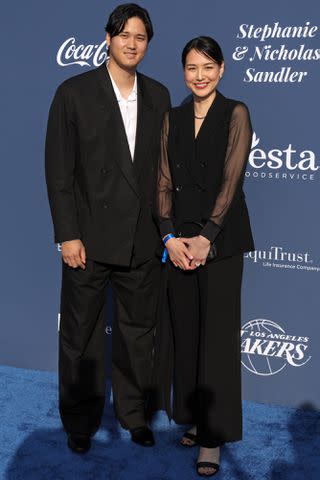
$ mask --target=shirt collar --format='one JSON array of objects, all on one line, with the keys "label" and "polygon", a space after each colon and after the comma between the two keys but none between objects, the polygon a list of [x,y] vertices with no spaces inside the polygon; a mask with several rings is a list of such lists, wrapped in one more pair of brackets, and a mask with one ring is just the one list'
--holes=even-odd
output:
[{"label": "shirt collar", "polygon": [[118,87],[115,82],[108,68],[108,71],[113,87],[116,97],[118,102],[123,101],[136,101],[137,99],[137,74],[135,74],[135,79],[133,88],[128,98],[126,99],[123,98]]}]

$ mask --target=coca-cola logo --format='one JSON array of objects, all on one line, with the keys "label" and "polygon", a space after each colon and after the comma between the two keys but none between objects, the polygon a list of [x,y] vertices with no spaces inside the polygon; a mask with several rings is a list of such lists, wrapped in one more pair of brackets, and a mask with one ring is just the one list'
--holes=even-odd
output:
[{"label": "coca-cola logo", "polygon": [[75,37],[70,37],[63,42],[58,50],[56,58],[58,65],[64,67],[72,65],[89,66],[99,66],[106,61],[107,56],[106,45],[106,41],[104,41],[100,44],[90,44],[86,45],[82,44],[77,45]]}]

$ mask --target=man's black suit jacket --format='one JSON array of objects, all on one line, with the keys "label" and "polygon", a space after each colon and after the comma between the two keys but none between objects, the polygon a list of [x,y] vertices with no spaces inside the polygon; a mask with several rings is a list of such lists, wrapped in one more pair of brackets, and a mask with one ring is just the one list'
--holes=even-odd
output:
[{"label": "man's black suit jacket", "polygon": [[54,224],[55,239],[57,243],[74,239],[81,239],[85,247],[88,258],[106,263],[124,266],[129,266],[133,253],[137,262],[142,262],[152,257],[159,244],[160,238],[155,218],[156,184],[157,167],[160,147],[160,133],[163,115],[170,107],[170,99],[168,91],[163,85],[139,73],[137,74],[138,90],[138,107],[137,128],[134,161],[132,161],[120,110],[105,63],[104,64],[98,68],[71,78],[62,83],[57,90],[50,109],[46,141],[46,176],[49,200]]}]

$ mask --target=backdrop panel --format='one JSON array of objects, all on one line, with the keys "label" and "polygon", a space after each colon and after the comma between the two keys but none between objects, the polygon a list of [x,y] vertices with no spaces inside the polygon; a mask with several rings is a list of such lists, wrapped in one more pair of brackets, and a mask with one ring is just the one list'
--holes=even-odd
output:
[{"label": "backdrop panel", "polygon": [[[311,404],[320,408],[319,384],[316,380],[319,357],[320,326],[318,322],[320,265],[320,229],[316,208],[319,198],[320,175],[318,122],[319,102],[319,4],[313,0],[269,1],[267,5],[248,0],[240,3],[203,0],[199,6],[190,0],[153,2],[140,1],[150,12],[155,28],[155,36],[140,70],[169,86],[174,104],[179,104],[188,93],[183,81],[180,57],[182,48],[188,40],[203,33],[219,40],[225,54],[226,72],[219,88],[224,95],[244,101],[249,107],[254,128],[254,134],[245,187],[255,238],[257,251],[246,256],[243,296],[243,324],[242,335],[244,399],[293,405]],[[56,87],[66,78],[97,66],[105,60],[104,26],[109,14],[118,2],[71,0],[67,2],[31,0],[20,4],[5,2],[2,6],[2,45],[8,46],[2,50],[1,147],[2,174],[1,203],[2,234],[1,317],[0,363],[36,369],[56,369],[56,336],[59,308],[60,254],[54,245],[44,179],[44,140],[48,110]],[[110,338],[111,324],[107,329]]]}]

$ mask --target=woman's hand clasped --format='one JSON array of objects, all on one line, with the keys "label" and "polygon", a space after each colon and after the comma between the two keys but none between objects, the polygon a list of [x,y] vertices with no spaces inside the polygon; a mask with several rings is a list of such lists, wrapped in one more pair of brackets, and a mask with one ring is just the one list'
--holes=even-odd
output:
[{"label": "woman's hand clasped", "polygon": [[210,248],[211,244],[209,240],[205,237],[200,235],[193,237],[189,238],[185,238],[181,237],[180,240],[187,248],[188,253],[192,255],[192,259],[190,263],[189,269],[193,269],[205,264]]},{"label": "woman's hand clasped", "polygon": [[170,259],[175,266],[180,268],[184,270],[191,270],[195,268],[191,266],[191,262],[193,261],[193,257],[187,246],[185,244],[180,238],[171,238],[166,242],[166,246],[168,253]]},{"label": "woman's hand clasped", "polygon": [[182,238],[171,238],[166,242],[166,246],[168,253],[170,259],[175,266],[185,270],[193,270],[202,265],[205,265],[210,248],[210,241],[206,238],[200,235],[199,236],[188,238],[180,237]]}]

